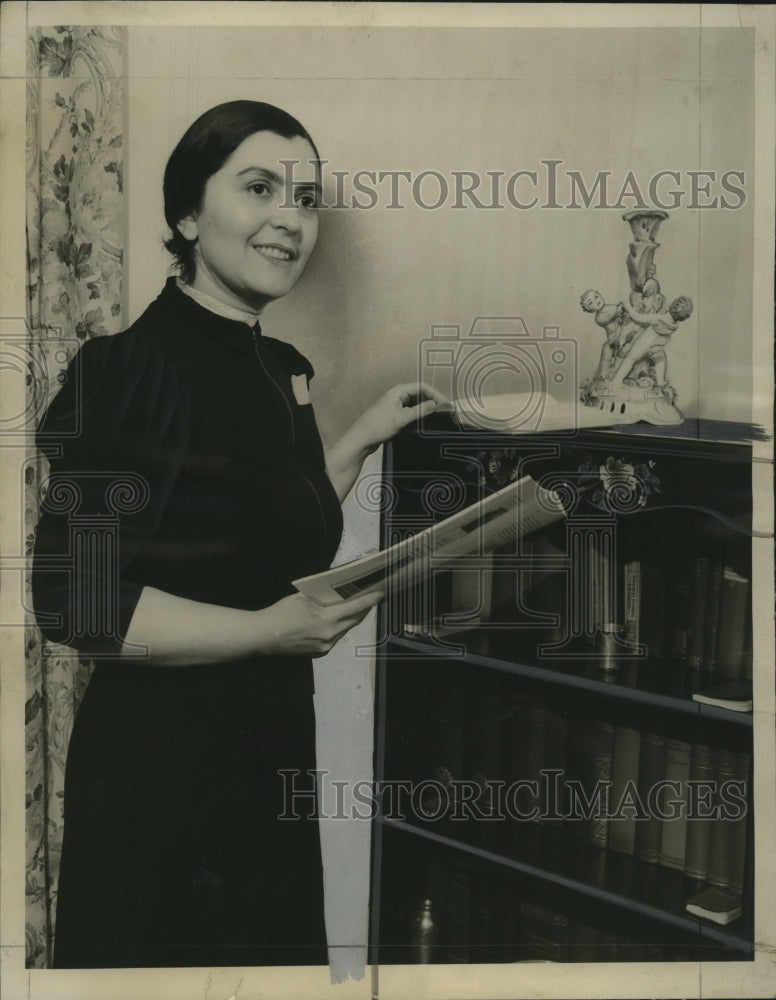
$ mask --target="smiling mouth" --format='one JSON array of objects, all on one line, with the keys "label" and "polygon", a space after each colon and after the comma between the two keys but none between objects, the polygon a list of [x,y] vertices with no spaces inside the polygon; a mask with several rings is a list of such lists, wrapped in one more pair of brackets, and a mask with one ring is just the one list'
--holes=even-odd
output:
[{"label": "smiling mouth", "polygon": [[295,259],[297,255],[295,251],[285,248],[273,245],[258,245],[253,248],[265,258],[278,261],[291,261]]}]

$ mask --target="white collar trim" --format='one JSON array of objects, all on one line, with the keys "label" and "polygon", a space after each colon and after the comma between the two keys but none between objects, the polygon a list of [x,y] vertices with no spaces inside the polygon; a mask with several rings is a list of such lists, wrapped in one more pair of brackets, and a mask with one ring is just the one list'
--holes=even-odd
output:
[{"label": "white collar trim", "polygon": [[181,278],[177,276],[176,283],[178,288],[204,308],[224,318],[246,323],[252,329],[259,320],[259,315],[251,312],[233,307],[221,302],[212,296],[185,283]]}]

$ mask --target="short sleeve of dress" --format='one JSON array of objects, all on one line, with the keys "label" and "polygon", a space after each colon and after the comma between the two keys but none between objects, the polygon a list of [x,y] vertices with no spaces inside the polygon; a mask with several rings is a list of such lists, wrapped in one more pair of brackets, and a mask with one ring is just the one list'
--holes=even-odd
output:
[{"label": "short sleeve of dress", "polygon": [[32,579],[33,604],[39,627],[48,639],[93,655],[117,655],[144,585],[128,572],[145,539],[158,529],[187,446],[189,422],[188,394],[176,370],[158,346],[131,332],[87,341],[69,366],[63,387],[48,408],[37,433],[38,448],[48,457],[50,467],[36,535]]},{"label": "short sleeve of dress", "polygon": [[270,350],[279,363],[288,375],[307,375],[308,382],[314,377],[314,370],[311,362],[292,345],[283,341],[268,337],[262,337],[262,341]]}]

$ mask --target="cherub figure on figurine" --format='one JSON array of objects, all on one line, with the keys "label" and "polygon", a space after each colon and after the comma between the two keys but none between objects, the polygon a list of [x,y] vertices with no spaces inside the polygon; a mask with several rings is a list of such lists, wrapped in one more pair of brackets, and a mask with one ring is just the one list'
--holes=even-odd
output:
[{"label": "cherub figure on figurine", "polygon": [[625,303],[606,304],[600,292],[594,289],[590,289],[583,294],[580,299],[581,308],[586,312],[594,313],[595,322],[605,330],[606,338],[602,348],[598,367],[593,379],[604,377],[611,369],[617,356],[621,346],[625,323],[626,309]]},{"label": "cherub figure on figurine", "polygon": [[638,384],[642,378],[649,378],[656,387],[663,389],[667,386],[665,346],[680,324],[693,313],[693,302],[686,296],[679,296],[670,305],[667,312],[640,312],[625,304],[624,309],[631,321],[640,328],[628,335],[618,351],[616,362],[605,378],[613,383],[626,379]]}]

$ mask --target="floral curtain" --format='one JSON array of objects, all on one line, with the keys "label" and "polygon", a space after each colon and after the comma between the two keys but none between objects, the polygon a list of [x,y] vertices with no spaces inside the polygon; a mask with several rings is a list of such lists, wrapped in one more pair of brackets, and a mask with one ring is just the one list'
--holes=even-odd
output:
[{"label": "floral curtain", "polygon": [[[60,27],[35,29],[28,38],[27,196],[28,316],[31,334],[28,386],[30,410],[38,415],[56,392],[66,366],[85,339],[118,332],[122,322],[123,193],[122,186],[124,28]],[[50,965],[54,933],[54,911],[63,825],[64,766],[73,719],[90,673],[90,664],[67,649],[44,641],[30,618],[26,634],[26,826],[27,830],[26,919],[28,967],[44,968]],[[31,447],[25,469],[25,513],[28,556],[33,547],[41,492],[45,487],[46,464]]]}]

